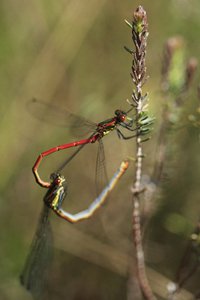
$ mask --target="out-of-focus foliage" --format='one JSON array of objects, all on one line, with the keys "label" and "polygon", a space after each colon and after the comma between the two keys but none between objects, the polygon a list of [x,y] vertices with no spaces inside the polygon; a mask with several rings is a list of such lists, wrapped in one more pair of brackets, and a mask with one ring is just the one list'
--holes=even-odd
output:
[{"label": "out-of-focus foliage", "polygon": [[[21,1],[1,0],[0,7],[0,110],[1,144],[0,150],[1,164],[0,224],[1,228],[0,239],[0,298],[6,300],[31,299],[30,295],[20,286],[18,278],[27,254],[42,206],[42,198],[45,192],[35,183],[31,170],[33,164],[39,153],[49,148],[75,139],[69,127],[65,129],[54,125],[55,120],[47,124],[34,118],[27,109],[27,102],[35,97],[62,107],[93,121],[98,122],[112,116],[115,109],[120,108],[126,110],[128,106],[125,100],[131,96],[130,57],[123,49],[124,45],[131,45],[130,31],[124,23],[124,19],[131,20],[133,11],[140,4],[144,6],[147,12],[150,32],[147,56],[147,74],[151,75],[146,85],[150,100],[150,109],[157,120],[151,140],[146,147],[145,171],[151,174],[152,164],[156,156],[155,147],[158,125],[162,121],[159,117],[164,100],[160,92],[161,86],[160,74],[163,45],[169,36],[182,35],[186,42],[186,57],[194,56],[199,57],[200,4],[199,0],[122,1],[90,0],[77,1],[69,0],[55,1],[51,0]],[[52,215],[51,221],[54,231],[56,251],[46,290],[46,299],[126,299],[127,273],[132,245],[130,236],[132,205],[130,199],[130,190],[133,170],[129,170],[113,193],[108,202],[95,217],[88,221],[74,226],[68,224]],[[180,128],[173,135],[166,166],[162,192],[155,200],[156,204],[154,217],[149,224],[146,238],[147,263],[160,273],[173,278],[187,239],[199,217],[199,178],[200,174],[199,141],[199,127],[192,124],[199,105],[195,84],[186,100],[180,120]],[[66,200],[66,208],[76,211],[86,206],[95,195],[94,176],[96,149],[97,145],[88,145],[80,156],[64,171],[69,185],[69,194]],[[113,133],[104,139],[109,178],[119,165],[120,161],[127,156],[133,156],[133,141],[118,141],[117,134]],[[65,157],[66,153],[60,153],[46,159],[41,168],[42,176],[48,177]],[[199,72],[196,76],[197,83],[199,78]]]}]

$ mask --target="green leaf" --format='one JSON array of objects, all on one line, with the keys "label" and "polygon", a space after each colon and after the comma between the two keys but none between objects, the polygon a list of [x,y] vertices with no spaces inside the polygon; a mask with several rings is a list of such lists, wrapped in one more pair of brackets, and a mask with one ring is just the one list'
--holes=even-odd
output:
[{"label": "green leaf", "polygon": [[128,26],[129,27],[132,29],[133,29],[133,27],[131,23],[125,19],[124,22],[125,20],[125,22]]},{"label": "green leaf", "polygon": [[124,48],[126,51],[132,55],[134,53],[132,49],[131,51],[127,46],[124,46]]}]

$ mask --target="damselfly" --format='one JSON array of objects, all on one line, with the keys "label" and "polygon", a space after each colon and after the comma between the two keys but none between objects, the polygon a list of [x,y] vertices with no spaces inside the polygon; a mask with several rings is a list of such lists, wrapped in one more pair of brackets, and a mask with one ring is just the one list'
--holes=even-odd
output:
[{"label": "damselfly", "polygon": [[22,285],[33,294],[35,299],[39,299],[43,288],[48,269],[49,264],[52,258],[52,233],[49,220],[49,212],[51,208],[57,215],[71,223],[75,223],[91,217],[96,211],[102,205],[121,177],[125,172],[129,165],[129,161],[122,161],[120,166],[111,179],[109,183],[87,209],[80,212],[74,215],[64,210],[62,207],[63,202],[66,196],[67,188],[65,182],[65,178],[59,174],[53,173],[50,178],[51,182],[47,192],[44,197],[44,205],[37,228],[31,247],[31,249],[26,261],[24,268],[20,277]]},{"label": "damselfly", "polygon": [[[71,160],[86,144],[91,143],[95,143],[97,140],[101,145],[101,149],[103,149],[102,141],[101,141],[104,136],[109,134],[111,131],[116,130],[119,138],[126,139],[130,139],[136,136],[135,134],[129,136],[125,136],[118,127],[122,127],[132,132],[136,130],[136,128],[133,128],[133,119],[127,116],[128,112],[132,110],[132,107],[129,111],[125,112],[121,110],[115,110],[115,116],[111,118],[101,122],[97,124],[93,123],[93,133],[88,137],[90,138],[80,140],[65,144],[54,147],[48,150],[41,153],[38,157],[32,169],[37,183],[43,187],[50,187],[51,183],[42,180],[39,175],[38,168],[43,158],[57,151],[63,150],[68,148],[80,146],[62,165],[57,171],[60,172]],[[45,105],[42,101],[35,100],[36,104]],[[92,122],[86,122],[89,124]],[[56,107],[52,106],[54,109]]]}]

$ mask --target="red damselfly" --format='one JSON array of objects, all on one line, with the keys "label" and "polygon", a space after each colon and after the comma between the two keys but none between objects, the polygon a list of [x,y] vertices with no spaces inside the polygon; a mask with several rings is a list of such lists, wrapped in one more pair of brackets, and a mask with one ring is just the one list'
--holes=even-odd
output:
[{"label": "red damselfly", "polygon": [[49,264],[52,258],[52,233],[49,218],[49,211],[52,210],[60,217],[71,223],[75,223],[91,217],[95,212],[102,205],[121,177],[125,173],[130,163],[127,160],[122,162],[120,166],[111,179],[108,184],[99,195],[86,210],[84,210],[76,214],[72,214],[66,211],[62,207],[62,205],[67,193],[67,187],[65,183],[65,177],[54,173],[50,176],[51,182],[47,192],[44,197],[44,205],[37,228],[31,247],[31,249],[27,258],[24,268],[20,277],[21,282],[24,287],[31,292],[35,299],[39,299],[41,295],[45,281]]},{"label": "red damselfly", "polygon": [[[42,180],[39,175],[38,170],[40,164],[43,158],[55,152],[66,149],[74,147],[79,147],[60,167],[56,172],[60,172],[77,154],[86,144],[93,143],[97,141],[100,143],[101,149],[104,149],[101,141],[104,136],[109,134],[111,131],[116,130],[119,138],[126,139],[130,139],[136,136],[135,133],[129,136],[125,136],[119,128],[120,127],[124,128],[132,132],[136,130],[136,128],[133,128],[133,119],[127,115],[132,109],[132,107],[129,111],[125,112],[121,110],[115,110],[115,116],[111,118],[105,120],[97,124],[93,123],[87,121],[87,125],[92,124],[93,132],[88,138],[57,146],[43,152],[39,155],[32,169],[37,183],[43,187],[50,187],[51,183]],[[41,105],[46,106],[42,101],[34,100],[35,103]],[[75,117],[77,121],[79,118],[71,113],[70,116]],[[60,111],[60,115],[64,115],[65,113],[64,111]],[[82,118],[79,119],[83,121],[82,124],[85,120]],[[56,109],[52,104],[51,108]],[[80,121],[77,122],[80,124]]]}]

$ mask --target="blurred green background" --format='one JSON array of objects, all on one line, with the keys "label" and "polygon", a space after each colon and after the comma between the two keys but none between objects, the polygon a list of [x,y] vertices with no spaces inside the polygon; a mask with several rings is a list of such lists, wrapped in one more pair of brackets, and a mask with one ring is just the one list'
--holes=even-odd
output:
[{"label": "blurred green background", "polygon": [[[93,0],[71,1],[63,0],[57,1],[49,0],[23,1],[2,0],[0,4],[0,109],[1,143],[0,151],[1,163],[0,258],[0,296],[1,300],[31,299],[31,295],[20,286],[19,278],[37,223],[42,206],[42,199],[45,191],[35,184],[31,169],[39,153],[54,146],[74,140],[71,130],[55,126],[55,120],[50,124],[46,124],[33,117],[27,109],[27,103],[34,97],[70,110],[96,123],[112,116],[115,108],[128,109],[126,99],[131,97],[132,83],[129,75],[131,64],[130,56],[124,51],[123,45],[132,46],[130,29],[124,24],[124,19],[132,20],[133,9],[142,4],[147,11],[150,35],[148,41],[147,66],[150,77],[144,90],[150,93],[150,112],[156,116],[158,121],[154,126],[155,134],[145,148],[147,155],[145,162],[145,172],[150,174],[155,156],[155,146],[161,108],[163,99],[160,93],[160,75],[163,44],[169,36],[180,35],[186,40],[187,52],[185,57],[194,56],[199,57],[200,49],[199,37],[200,25],[200,0],[120,1]],[[112,194],[108,202],[91,220],[75,225],[67,224],[52,214],[51,219],[54,235],[55,257],[49,275],[48,286],[43,299],[128,299],[127,290],[130,284],[128,278],[130,259],[135,255],[132,248],[131,221],[132,206],[130,192],[134,168],[130,167]],[[182,253],[186,236],[199,217],[199,172],[200,160],[198,156],[199,144],[198,130],[190,129],[179,132],[173,140],[176,146],[166,163],[173,170],[170,174],[170,180],[165,183],[163,194],[157,198],[154,216],[148,226],[145,247],[147,254],[147,262],[154,270],[172,279]],[[69,185],[69,194],[65,204],[66,209],[76,211],[87,206],[95,196],[94,183],[95,158],[97,145],[88,145],[80,156],[64,171]],[[109,177],[114,173],[123,158],[134,155],[134,141],[119,141],[114,132],[105,139],[105,150]],[[42,162],[41,172],[46,179],[65,157],[66,153],[58,153]],[[198,104],[195,89],[188,99],[185,115],[194,110]]]}]

